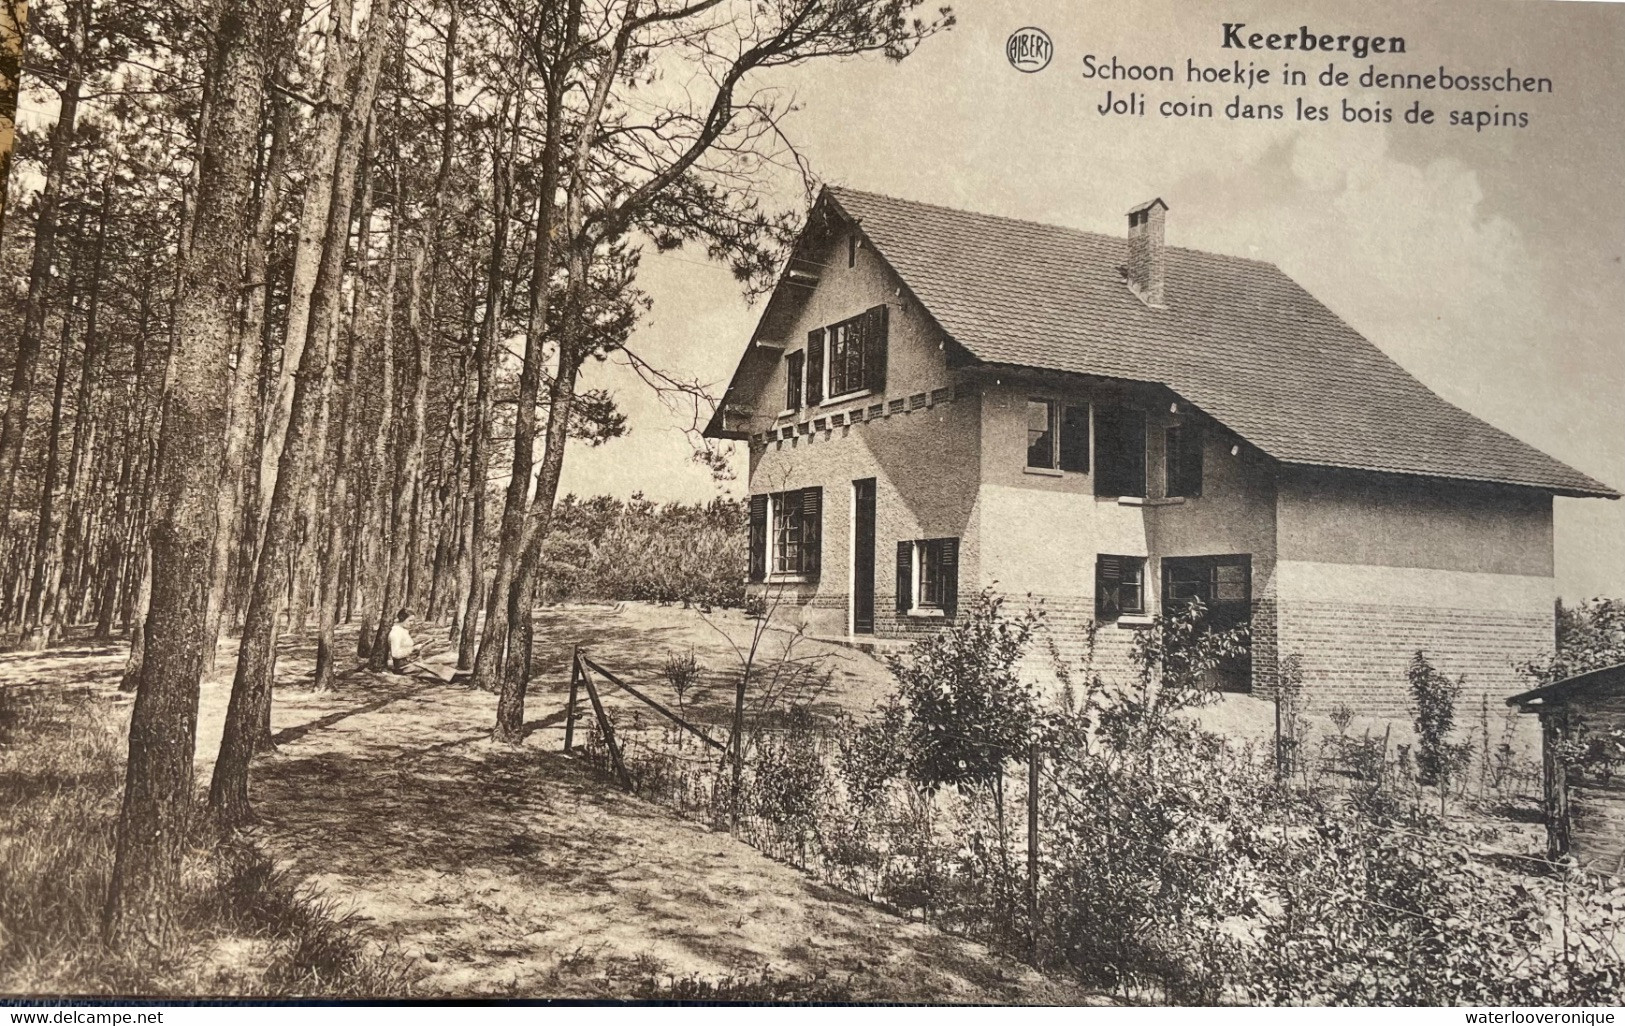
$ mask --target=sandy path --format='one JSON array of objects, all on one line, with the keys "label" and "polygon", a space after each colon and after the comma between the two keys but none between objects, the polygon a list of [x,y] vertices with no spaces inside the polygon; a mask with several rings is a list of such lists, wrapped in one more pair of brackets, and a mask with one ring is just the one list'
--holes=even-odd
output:
[{"label": "sandy path", "polygon": [[[445,685],[357,675],[338,704],[324,697],[309,724],[283,726],[280,750],[256,767],[260,840],[325,893],[340,898],[370,920],[371,934],[419,959],[428,994],[494,993],[544,997],[630,996],[631,988],[650,978],[748,976],[769,965],[778,976],[826,974],[861,1000],[976,1002],[1077,1000],[1076,996],[982,949],[840,894],[730,838],[622,793],[558,751],[555,731],[536,731],[523,749],[494,745],[484,738],[495,711],[493,696]],[[296,719],[297,698],[282,703],[288,720]]]}]

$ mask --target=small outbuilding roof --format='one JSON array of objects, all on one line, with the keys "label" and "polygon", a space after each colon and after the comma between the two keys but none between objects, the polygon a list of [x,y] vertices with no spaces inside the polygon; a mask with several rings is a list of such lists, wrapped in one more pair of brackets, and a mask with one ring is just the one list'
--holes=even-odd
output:
[{"label": "small outbuilding roof", "polygon": [[1625,663],[1589,671],[1513,696],[1507,700],[1507,705],[1520,707],[1521,711],[1530,712],[1563,704],[1577,698],[1582,698],[1592,693],[1618,690],[1625,691]]}]

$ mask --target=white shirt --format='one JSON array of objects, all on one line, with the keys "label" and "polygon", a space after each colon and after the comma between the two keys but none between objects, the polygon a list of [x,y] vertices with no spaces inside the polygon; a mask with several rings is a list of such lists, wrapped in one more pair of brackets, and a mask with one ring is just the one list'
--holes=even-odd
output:
[{"label": "white shirt", "polygon": [[397,622],[391,627],[387,637],[390,657],[394,659],[403,659],[411,655],[413,650],[413,642],[410,634],[403,623]]}]

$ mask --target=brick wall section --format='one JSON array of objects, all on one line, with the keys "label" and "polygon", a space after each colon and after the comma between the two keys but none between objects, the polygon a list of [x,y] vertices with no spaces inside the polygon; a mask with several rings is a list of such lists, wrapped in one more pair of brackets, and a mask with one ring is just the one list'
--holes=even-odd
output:
[{"label": "brick wall section", "polygon": [[1280,610],[1279,644],[1282,651],[1300,653],[1312,712],[1324,715],[1344,701],[1360,715],[1409,718],[1411,710],[1405,670],[1414,653],[1421,649],[1438,669],[1454,677],[1465,675],[1467,684],[1457,708],[1460,727],[1479,716],[1481,697],[1488,696],[1492,718],[1499,722],[1506,698],[1528,686],[1513,670],[1514,664],[1550,651],[1554,642],[1551,614],[1333,602],[1291,601]]}]

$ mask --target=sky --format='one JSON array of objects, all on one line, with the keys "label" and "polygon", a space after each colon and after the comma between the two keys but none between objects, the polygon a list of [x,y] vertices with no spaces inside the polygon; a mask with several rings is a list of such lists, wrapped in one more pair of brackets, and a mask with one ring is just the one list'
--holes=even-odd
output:
[{"label": "sky", "polygon": [[[788,132],[821,180],[913,199],[1115,234],[1125,231],[1127,209],[1157,195],[1167,201],[1170,244],[1271,260],[1442,397],[1616,488],[1625,488],[1625,131],[1625,5],[1533,2],[1386,3],[1006,0],[957,5],[958,25],[900,64],[867,59],[808,64],[760,84],[793,91],[800,106]],[[758,316],[725,270],[687,251],[647,259],[642,280],[654,307],[632,341],[640,355],[677,374],[724,385]],[[623,369],[592,367],[587,384],[614,389],[631,422],[629,437],[570,453],[563,486],[568,490],[691,500],[745,490],[742,478],[721,486],[689,458],[688,413],[668,410]],[[1498,73],[1507,68],[1553,79],[1551,95],[1260,88],[1185,84],[1186,60],[1226,67],[1236,58],[1263,69],[1288,64],[1316,74],[1332,61],[1347,71]],[[1555,517],[1558,590],[1566,599],[1625,594],[1625,502],[1558,498]],[[1137,87],[1084,79],[1083,56],[1174,66],[1179,82],[1138,88],[1156,101],[1196,98],[1281,103],[1289,117],[1267,122],[1098,115],[1103,94]],[[1404,36],[1406,55],[1367,58],[1221,49],[1224,22],[1245,22],[1252,30]],[[1014,28],[1038,25],[1054,40],[1054,57],[1045,70],[1025,75],[1008,65],[1002,47]],[[1406,108],[1414,99],[1439,112],[1434,125],[1341,123],[1339,103]],[[1442,123],[1454,109],[1527,113],[1528,126],[1476,130]],[[1332,123],[1299,122],[1291,114],[1297,96],[1332,106]],[[794,205],[800,189],[785,180],[778,195]]]}]

